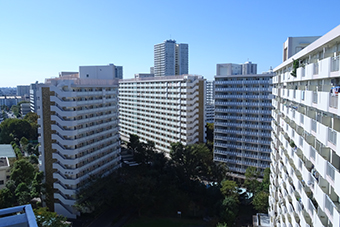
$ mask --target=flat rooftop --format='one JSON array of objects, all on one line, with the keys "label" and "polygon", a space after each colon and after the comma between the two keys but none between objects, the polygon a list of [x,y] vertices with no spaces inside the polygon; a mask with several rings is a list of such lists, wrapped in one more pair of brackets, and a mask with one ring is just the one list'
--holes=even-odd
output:
[{"label": "flat rooftop", "polygon": [[16,158],[15,152],[14,151],[11,145],[9,144],[0,144],[0,157]]}]

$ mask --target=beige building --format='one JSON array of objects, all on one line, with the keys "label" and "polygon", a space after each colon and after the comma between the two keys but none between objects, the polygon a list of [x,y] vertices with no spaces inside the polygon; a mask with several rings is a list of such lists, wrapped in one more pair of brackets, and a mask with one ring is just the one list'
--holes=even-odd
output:
[{"label": "beige building", "polygon": [[93,70],[88,66],[83,70],[80,66],[80,74],[67,75],[52,79],[47,79],[45,83],[38,85],[37,99],[38,101],[37,110],[39,117],[38,122],[40,126],[38,130],[41,155],[40,159],[42,164],[40,168],[45,173],[45,183],[53,190],[48,191],[47,205],[49,209],[70,218],[76,218],[78,212],[74,207],[77,190],[89,182],[90,177],[99,177],[109,173],[120,167],[120,146],[118,126],[118,80],[113,78],[113,71],[103,75],[104,68],[97,66]]}]

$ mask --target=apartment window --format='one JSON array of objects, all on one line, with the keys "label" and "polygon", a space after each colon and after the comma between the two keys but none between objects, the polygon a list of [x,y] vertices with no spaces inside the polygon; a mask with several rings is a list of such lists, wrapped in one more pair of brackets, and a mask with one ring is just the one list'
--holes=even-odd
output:
[{"label": "apartment window", "polygon": [[312,122],[311,127],[312,131],[317,132],[317,124],[316,120],[312,120]]},{"label": "apartment window", "polygon": [[315,148],[311,147],[310,148],[310,158],[314,160],[315,162],[315,158],[316,152]]},{"label": "apartment window", "polygon": [[326,172],[328,176],[333,180],[331,181],[334,181],[335,169],[332,165],[331,163],[327,162],[327,172]]},{"label": "apartment window", "polygon": [[303,89],[301,92],[301,100],[304,100],[305,91]]},{"label": "apartment window", "polygon": [[332,130],[334,129],[329,128],[328,131],[328,141],[335,145],[336,145],[336,135],[337,137],[336,131]]},{"label": "apartment window", "polygon": [[300,123],[304,124],[304,115],[302,114],[300,114]]},{"label": "apartment window", "polygon": [[295,111],[296,110],[292,109],[292,115],[294,119],[295,117]]},{"label": "apartment window", "polygon": [[302,148],[303,146],[303,137],[300,137],[299,142],[299,144]]}]

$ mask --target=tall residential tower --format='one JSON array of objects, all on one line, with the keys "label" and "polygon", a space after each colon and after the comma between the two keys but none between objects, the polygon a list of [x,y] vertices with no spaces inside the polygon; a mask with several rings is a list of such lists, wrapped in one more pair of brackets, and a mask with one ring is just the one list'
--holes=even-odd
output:
[{"label": "tall residential tower", "polygon": [[248,167],[255,167],[261,172],[270,165],[271,119],[271,86],[273,74],[269,73],[261,74],[256,74],[256,64],[252,64],[248,62],[242,65],[234,64],[217,64],[217,74],[215,77],[215,93],[214,156],[214,161],[225,162],[235,177],[242,178],[245,172]]},{"label": "tall residential tower", "polygon": [[76,218],[78,212],[74,207],[77,191],[88,182],[91,177],[99,177],[109,173],[120,166],[120,146],[118,122],[118,80],[113,77],[115,69],[99,66],[80,67],[80,74],[66,75],[51,79],[46,79],[46,83],[38,85],[37,98],[37,112],[39,116],[38,122],[40,126],[38,130],[41,156],[40,160],[42,164],[39,168],[44,172],[46,185],[53,190],[48,191],[48,198],[45,202],[49,209],[70,218]]},{"label": "tall residential tower", "polygon": [[154,45],[154,72],[155,76],[170,76],[177,75],[188,74],[188,44],[177,44],[175,40],[167,40],[162,43]]}]

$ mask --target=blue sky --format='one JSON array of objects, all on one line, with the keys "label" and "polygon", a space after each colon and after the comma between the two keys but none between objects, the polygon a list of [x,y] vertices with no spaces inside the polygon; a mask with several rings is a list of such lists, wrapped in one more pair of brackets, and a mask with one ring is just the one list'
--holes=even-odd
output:
[{"label": "blue sky", "polygon": [[62,0],[54,1],[10,1],[0,0],[0,87],[6,87],[32,83],[36,81],[43,82],[45,78],[56,77],[60,71],[78,71],[79,65],[105,65],[111,63],[123,66],[124,78],[131,78],[135,73],[148,72],[153,63],[153,45],[170,38],[174,39],[179,43],[189,43],[189,73],[202,75],[211,80],[215,73],[217,63],[242,63],[248,60],[258,64],[258,72],[267,71],[270,66],[275,67],[282,62],[282,43],[290,36],[308,36],[323,35],[340,24],[339,16],[340,0],[318,1],[312,0],[308,1],[276,0],[267,1],[241,0],[235,1],[219,0],[203,1],[199,0],[165,1],[158,0],[152,1],[123,0],[115,1]]}]

